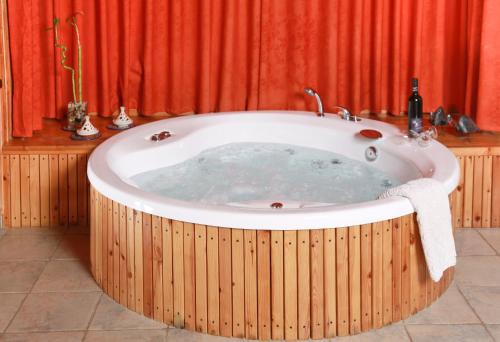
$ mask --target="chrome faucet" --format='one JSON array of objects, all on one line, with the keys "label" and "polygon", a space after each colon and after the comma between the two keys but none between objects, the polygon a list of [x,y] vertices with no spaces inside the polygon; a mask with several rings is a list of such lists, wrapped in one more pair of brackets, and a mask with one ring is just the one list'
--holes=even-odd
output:
[{"label": "chrome faucet", "polygon": [[317,102],[318,109],[317,113],[319,117],[324,117],[323,105],[321,99],[319,95],[314,89],[310,88],[304,88],[304,91],[307,95],[315,97]]},{"label": "chrome faucet", "polygon": [[[318,108],[318,109],[317,113],[319,117],[325,117],[324,113],[322,101],[319,95],[314,89],[307,87],[308,88],[304,88],[305,95],[306,94],[315,97],[317,102]],[[343,120],[352,121],[356,122],[361,120],[356,116],[351,114],[349,110],[346,108],[342,106],[334,106],[334,107],[339,109],[339,114],[340,116]]]}]

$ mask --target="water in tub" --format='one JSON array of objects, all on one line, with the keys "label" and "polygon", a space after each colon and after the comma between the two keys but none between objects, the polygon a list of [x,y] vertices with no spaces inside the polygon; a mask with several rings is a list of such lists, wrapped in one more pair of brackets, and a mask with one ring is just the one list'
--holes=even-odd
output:
[{"label": "water in tub", "polygon": [[375,200],[385,189],[401,184],[398,180],[368,164],[328,151],[292,145],[269,143],[232,143],[206,150],[182,163],[138,174],[132,177],[135,184],[141,189],[179,200],[214,205],[233,205],[246,207],[269,208],[269,203],[282,202],[287,207],[303,207],[336,204],[347,204]]}]

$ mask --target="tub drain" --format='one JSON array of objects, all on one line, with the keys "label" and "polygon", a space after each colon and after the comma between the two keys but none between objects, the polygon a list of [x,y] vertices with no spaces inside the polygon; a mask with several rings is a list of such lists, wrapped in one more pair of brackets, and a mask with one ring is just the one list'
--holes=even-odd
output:
[{"label": "tub drain", "polygon": [[376,148],[373,146],[369,146],[365,151],[365,156],[366,160],[371,162],[376,160],[378,156],[378,152]]}]

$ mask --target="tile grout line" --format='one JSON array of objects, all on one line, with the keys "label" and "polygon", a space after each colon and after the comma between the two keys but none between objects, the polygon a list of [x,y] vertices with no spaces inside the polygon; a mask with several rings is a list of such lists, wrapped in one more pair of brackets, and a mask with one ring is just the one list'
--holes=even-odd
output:
[{"label": "tile grout line", "polygon": [[406,324],[406,323],[403,322],[403,326],[406,333],[410,341],[411,342],[413,342],[413,339],[408,330],[408,328]]},{"label": "tile grout line", "polygon": [[472,311],[477,317],[481,323],[481,324],[486,331],[488,335],[492,338],[493,341],[495,341],[495,339],[487,327],[487,325],[469,302],[469,301],[465,295],[464,295],[462,290],[460,286],[457,283],[457,289],[464,299],[469,307]]},{"label": "tile grout line", "polygon": [[91,325],[97,311],[97,309],[99,305],[100,304],[104,294],[102,291],[100,295],[95,307],[88,322],[86,330],[84,331],[84,335],[82,339],[82,342],[86,339]]},{"label": "tile grout line", "polygon": [[[485,236],[484,237],[482,233],[479,229],[478,232],[479,235],[486,243],[495,253],[496,256],[499,256],[500,254],[500,253],[488,240]],[[487,228],[486,229],[489,229],[497,230],[499,229],[493,228]],[[485,228],[483,228],[481,229],[485,229]]]},{"label": "tile grout line", "polygon": [[10,320],[8,324],[4,329],[4,333],[6,333],[19,313],[20,311],[27,299],[32,293],[32,291],[36,284],[39,280],[42,274],[45,270],[50,260],[51,259],[47,260],[43,259],[41,260],[37,259],[33,261],[41,261],[45,262],[43,268],[36,279],[33,283],[23,299],[20,304],[15,313]]}]

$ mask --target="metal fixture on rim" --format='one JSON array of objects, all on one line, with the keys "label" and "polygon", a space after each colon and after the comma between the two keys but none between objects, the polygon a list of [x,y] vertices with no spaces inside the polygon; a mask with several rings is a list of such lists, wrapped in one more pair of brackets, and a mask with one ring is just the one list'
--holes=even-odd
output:
[{"label": "metal fixture on rim", "polygon": [[373,146],[369,146],[365,151],[365,156],[366,160],[371,162],[376,160],[378,156],[378,150]]},{"label": "metal fixture on rim", "polygon": [[304,89],[305,94],[315,97],[317,102],[318,108],[317,114],[321,117],[324,117],[324,113],[322,101],[319,95],[314,89],[307,87]]},{"label": "metal fixture on rim", "polygon": [[162,131],[162,132],[154,134],[151,136],[150,140],[153,141],[157,142],[163,140],[172,136],[171,132],[167,131]]}]

